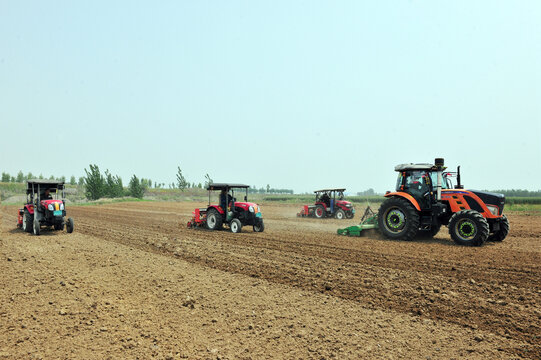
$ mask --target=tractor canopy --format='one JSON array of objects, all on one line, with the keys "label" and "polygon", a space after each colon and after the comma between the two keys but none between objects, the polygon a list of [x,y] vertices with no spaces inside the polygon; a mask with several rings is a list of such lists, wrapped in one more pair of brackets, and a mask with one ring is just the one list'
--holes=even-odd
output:
[{"label": "tractor canopy", "polygon": [[212,183],[208,185],[207,190],[211,191],[220,190],[228,190],[232,188],[240,188],[247,189],[250,187],[249,185],[233,183]]},{"label": "tractor canopy", "polygon": [[45,179],[32,179],[27,181],[27,186],[26,193],[29,194],[41,192],[45,191],[45,189],[49,189],[53,194],[57,190],[64,190],[64,181],[60,181]]}]

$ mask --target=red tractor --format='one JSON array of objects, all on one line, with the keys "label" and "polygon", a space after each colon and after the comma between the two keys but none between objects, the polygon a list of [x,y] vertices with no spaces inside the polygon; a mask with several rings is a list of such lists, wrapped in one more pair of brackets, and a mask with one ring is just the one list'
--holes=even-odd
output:
[{"label": "red tractor", "polygon": [[[66,213],[65,204],[64,182],[51,180],[33,179],[35,180],[28,180],[26,192],[27,196],[27,202],[22,209],[18,209],[18,216],[17,227],[21,227],[25,232],[31,232],[35,235],[40,235],[42,226],[52,227],[56,230],[63,230],[65,225],[67,233],[72,233],[74,229],[74,222],[71,217],[65,220]],[[61,199],[58,198],[61,191]]]},{"label": "red tractor", "polygon": [[344,200],[344,191],[347,189],[321,189],[313,192],[316,194],[315,205],[304,205],[303,209],[296,215],[299,217],[314,217],[319,218],[330,217],[334,217],[337,219],[342,219],[346,218],[349,219],[354,218],[355,210],[351,202]]},{"label": "red tractor", "polygon": [[[260,206],[255,203],[248,202],[248,185],[224,183],[211,183],[207,188],[209,195],[209,202],[207,207],[195,209],[192,219],[187,224],[188,228],[204,227],[210,230],[218,230],[222,229],[224,224],[228,225],[230,229],[233,233],[240,233],[243,226],[251,225],[254,232],[264,232],[264,224]],[[237,201],[235,197],[235,189],[245,189],[244,202]],[[211,192],[220,190],[219,201],[219,205],[211,204]]]},{"label": "red tractor", "polygon": [[[399,173],[395,191],[385,193],[386,200],[381,205],[377,216],[378,226],[383,235],[391,239],[411,240],[419,234],[433,236],[440,230],[441,225],[447,225],[452,238],[457,244],[479,246],[483,245],[487,240],[503,241],[509,232],[509,223],[503,212],[506,197],[502,194],[473,190],[464,190],[460,182],[460,166],[456,173],[444,172],[444,159],[436,158],[434,164],[403,164],[395,166],[395,170]],[[453,188],[450,177],[457,175],[457,185]]]}]

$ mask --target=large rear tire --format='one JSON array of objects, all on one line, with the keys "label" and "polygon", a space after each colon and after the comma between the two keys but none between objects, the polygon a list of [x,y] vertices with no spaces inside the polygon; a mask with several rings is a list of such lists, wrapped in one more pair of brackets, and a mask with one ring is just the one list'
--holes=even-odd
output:
[{"label": "large rear tire", "polygon": [[22,229],[26,232],[30,233],[34,230],[32,230],[33,222],[33,216],[25,209],[24,211]]},{"label": "large rear tire", "polygon": [[345,216],[345,212],[341,209],[338,209],[335,214],[335,218],[340,220],[344,219],[346,215]]},{"label": "large rear tire", "polygon": [[378,214],[378,226],[383,235],[390,239],[411,241],[416,235],[419,228],[419,214],[410,202],[405,199],[398,197],[391,197],[384,201],[380,207]]},{"label": "large rear tire", "polygon": [[455,213],[451,218],[448,226],[450,235],[456,244],[468,246],[483,246],[489,235],[489,226],[487,220],[478,212],[474,210],[462,210]]},{"label": "large rear tire", "polygon": [[322,205],[317,205],[315,209],[314,214],[316,218],[321,218],[325,217],[326,210],[325,209]]},{"label": "large rear tire", "polygon": [[206,223],[206,225],[207,229],[212,230],[218,230],[222,229],[223,224],[223,220],[221,215],[216,209],[212,208],[207,212]]},{"label": "large rear tire", "polygon": [[500,230],[496,232],[495,232],[488,237],[487,241],[496,241],[500,242],[504,240],[508,234],[509,232],[510,227],[509,222],[506,216],[502,214],[502,219],[500,222]]}]

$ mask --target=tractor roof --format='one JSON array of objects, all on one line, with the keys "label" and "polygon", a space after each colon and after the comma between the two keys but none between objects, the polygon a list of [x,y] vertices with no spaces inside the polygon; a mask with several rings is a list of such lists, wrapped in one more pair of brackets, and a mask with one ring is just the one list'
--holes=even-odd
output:
[{"label": "tractor roof", "polygon": [[326,189],[318,190],[314,191],[314,193],[325,192],[337,191],[338,192],[343,192],[347,189],[343,188],[334,188],[332,189]]},{"label": "tractor roof", "polygon": [[44,189],[48,188],[51,189],[63,189],[64,185],[64,181],[60,181],[47,179],[31,179],[27,181],[27,193],[32,192],[32,187],[34,184],[34,190],[37,191],[38,184],[40,189]]},{"label": "tractor roof", "polygon": [[399,172],[403,171],[412,170],[436,170],[436,169],[435,165],[426,163],[419,164],[415,164],[411,163],[409,164],[400,164],[395,166],[395,171]]},{"label": "tractor roof", "polygon": [[211,183],[207,188],[207,190],[220,190],[234,188],[247,188],[251,187],[249,185],[233,183]]}]

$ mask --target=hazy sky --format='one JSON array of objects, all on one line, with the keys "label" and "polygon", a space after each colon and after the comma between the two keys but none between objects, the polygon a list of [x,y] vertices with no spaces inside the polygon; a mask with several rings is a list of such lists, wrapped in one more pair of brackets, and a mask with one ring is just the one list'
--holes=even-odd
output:
[{"label": "hazy sky", "polygon": [[467,188],[482,189],[519,188],[541,190],[541,1],[158,1],[0,1],[0,171],[81,177],[91,163],[121,176],[126,184],[133,173],[160,182],[174,182],[178,164],[190,182],[203,182],[206,172],[216,181],[294,189],[297,193],[330,186],[345,186],[352,192],[373,188],[380,193],[394,188],[396,163],[429,162],[441,156],[452,169],[461,164],[462,179]]}]

